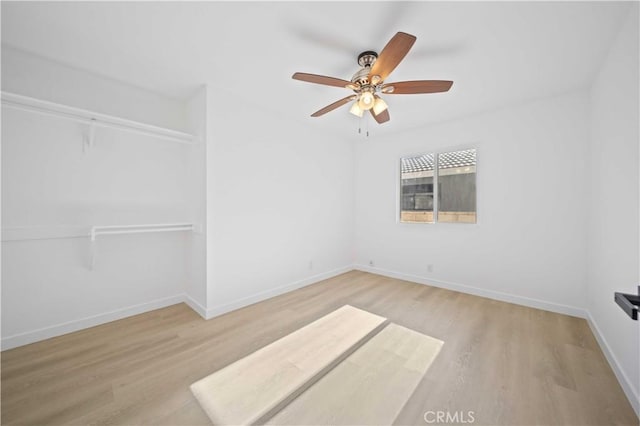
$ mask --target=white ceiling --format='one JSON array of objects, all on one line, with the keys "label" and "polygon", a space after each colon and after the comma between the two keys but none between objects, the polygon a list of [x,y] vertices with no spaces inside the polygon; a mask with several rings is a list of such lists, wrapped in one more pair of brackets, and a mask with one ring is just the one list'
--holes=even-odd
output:
[{"label": "white ceiling", "polygon": [[351,93],[345,89],[314,85],[290,79],[295,70],[348,79],[358,69],[356,55],[365,50],[380,50],[397,30],[418,36],[414,47],[387,81],[426,79],[454,80],[450,93],[423,95],[386,95],[392,120],[381,126],[371,122],[370,127],[383,134],[561,93],[586,86],[592,81],[632,3],[619,2],[239,2],[2,2],[2,43],[11,46],[175,98],[186,99],[204,82],[297,121],[317,120],[329,129],[352,134],[359,120],[348,112],[348,105],[319,118],[309,118],[310,113]]}]

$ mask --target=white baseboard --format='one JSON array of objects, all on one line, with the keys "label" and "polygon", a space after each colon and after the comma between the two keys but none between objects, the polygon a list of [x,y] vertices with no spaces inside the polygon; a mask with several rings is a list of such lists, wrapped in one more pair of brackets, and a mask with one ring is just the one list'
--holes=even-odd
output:
[{"label": "white baseboard", "polygon": [[140,304],[119,309],[104,313],[67,322],[11,336],[2,337],[1,342],[1,350],[6,350],[54,337],[124,318],[157,309],[180,303],[186,299],[184,294],[176,295]]},{"label": "white baseboard", "polygon": [[608,343],[594,319],[589,312],[586,319],[603,352],[624,392],[636,413],[636,414],[640,419],[640,395],[639,390],[635,389],[631,381],[624,372],[618,360],[611,349]]},{"label": "white baseboard", "polygon": [[6,350],[92,327],[142,313],[184,302],[206,320],[249,305],[338,275],[352,270],[353,266],[349,265],[342,268],[315,275],[295,282],[226,304],[214,307],[208,310],[188,295],[183,293],[169,297],[119,309],[104,313],[10,336],[3,337],[0,341],[0,350]]},{"label": "white baseboard", "polygon": [[188,306],[202,317],[202,318],[207,319],[207,312],[206,308],[196,301],[191,297],[185,293],[184,298],[184,303],[188,305]]},{"label": "white baseboard", "polygon": [[310,285],[318,282],[354,270],[353,265],[348,265],[343,267],[322,273],[285,285],[272,289],[258,293],[254,295],[236,300],[235,301],[213,307],[207,310],[207,314],[206,318],[209,319],[259,302],[285,293],[290,291]]},{"label": "white baseboard", "polygon": [[389,277],[417,283],[451,290],[492,299],[548,311],[583,318],[587,318],[587,310],[577,307],[549,302],[537,299],[475,287],[463,284],[442,281],[404,273],[358,264],[353,267],[361,271],[368,272]]}]

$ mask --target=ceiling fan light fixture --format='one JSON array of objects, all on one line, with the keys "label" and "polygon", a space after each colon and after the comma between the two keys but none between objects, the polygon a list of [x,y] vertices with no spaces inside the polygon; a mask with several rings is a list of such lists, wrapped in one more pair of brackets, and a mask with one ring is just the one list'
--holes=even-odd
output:
[{"label": "ceiling fan light fixture", "polygon": [[375,115],[378,115],[384,111],[387,110],[388,106],[385,101],[381,98],[376,96],[375,101],[373,107],[373,111]]},{"label": "ceiling fan light fixture", "polygon": [[379,55],[374,51],[365,51],[360,54],[357,61],[360,68],[349,81],[343,79],[314,74],[297,72],[291,77],[295,80],[352,90],[351,94],[313,113],[310,117],[319,117],[351,102],[350,113],[362,118],[368,110],[379,125],[390,121],[387,103],[378,95],[426,94],[448,92],[452,86],[453,81],[443,80],[427,80],[401,81],[393,83],[384,83],[389,76],[405,57],[416,40],[415,36],[402,32],[397,32],[384,47]]},{"label": "ceiling fan light fixture", "polygon": [[364,91],[360,96],[358,103],[359,108],[363,110],[369,110],[373,108],[375,101],[374,94],[369,91]]},{"label": "ceiling fan light fixture", "polygon": [[353,104],[349,111],[351,113],[359,117],[362,117],[364,112],[359,106],[358,102],[357,101],[353,103]]}]

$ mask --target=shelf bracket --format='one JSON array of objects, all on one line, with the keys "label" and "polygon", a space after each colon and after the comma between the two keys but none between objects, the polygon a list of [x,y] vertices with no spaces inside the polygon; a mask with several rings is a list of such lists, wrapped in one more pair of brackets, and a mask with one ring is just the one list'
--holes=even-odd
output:
[{"label": "shelf bracket", "polygon": [[84,138],[83,149],[83,153],[88,153],[90,149],[94,146],[95,138],[96,119],[92,118],[89,124],[87,133]]}]

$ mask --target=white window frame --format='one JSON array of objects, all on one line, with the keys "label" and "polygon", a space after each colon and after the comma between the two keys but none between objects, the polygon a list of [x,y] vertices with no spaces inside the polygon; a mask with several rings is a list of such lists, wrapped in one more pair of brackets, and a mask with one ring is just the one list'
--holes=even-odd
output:
[{"label": "white window frame", "polygon": [[[419,153],[408,154],[399,156],[396,162],[396,175],[397,179],[396,194],[396,223],[409,226],[414,225],[458,225],[477,226],[479,222],[479,205],[478,201],[479,197],[478,174],[478,156],[479,150],[477,146],[462,145],[464,146],[449,147],[423,151]],[[475,150],[476,160],[475,170],[476,184],[476,220],[474,223],[468,222],[438,222],[439,203],[438,199],[439,195],[439,158],[440,154],[450,152],[469,150]],[[434,177],[433,182],[434,188],[433,192],[434,200],[433,216],[434,218],[433,222],[404,222],[401,220],[402,210],[402,159],[407,158],[416,157],[433,153],[434,157]]]}]

